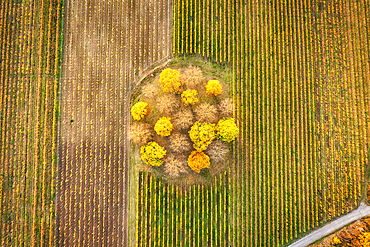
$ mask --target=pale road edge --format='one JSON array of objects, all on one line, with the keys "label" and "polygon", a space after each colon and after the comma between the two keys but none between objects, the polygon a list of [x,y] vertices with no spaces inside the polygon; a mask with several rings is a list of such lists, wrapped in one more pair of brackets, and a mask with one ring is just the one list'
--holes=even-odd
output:
[{"label": "pale road edge", "polygon": [[320,239],[340,229],[349,224],[366,216],[370,215],[370,206],[368,206],[363,202],[362,201],[359,207],[359,208],[349,213],[318,229],[306,236],[289,245],[289,247],[300,247],[307,246]]},{"label": "pale road edge", "polygon": [[[130,109],[130,105],[132,94],[135,88],[139,86],[143,80],[158,69],[166,67],[173,59],[172,54],[170,56],[166,57],[156,62],[149,67],[143,70],[129,85],[129,90],[127,94],[127,101],[124,107],[126,121],[125,130],[126,135],[125,138],[127,144],[125,148],[126,150],[125,167],[124,167],[126,179],[125,190],[126,196],[130,194],[129,192],[130,188],[129,187],[131,179],[136,179],[138,178],[133,178],[129,176],[130,148],[130,142],[128,134],[130,125],[131,114]],[[124,228],[126,246],[131,247],[137,246],[135,236],[128,236],[129,234],[128,224],[129,220],[128,218],[130,214],[128,212],[129,207],[127,198],[125,198],[126,202],[125,211],[125,230]],[[136,215],[136,208],[134,208],[135,212],[134,214]]]}]

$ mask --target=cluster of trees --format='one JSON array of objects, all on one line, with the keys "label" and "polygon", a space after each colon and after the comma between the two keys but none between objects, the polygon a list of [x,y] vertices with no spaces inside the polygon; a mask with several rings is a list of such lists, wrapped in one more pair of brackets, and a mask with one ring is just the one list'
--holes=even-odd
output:
[{"label": "cluster of trees", "polygon": [[224,162],[229,151],[229,144],[235,140],[240,132],[233,115],[233,102],[231,98],[227,98],[220,81],[212,79],[207,81],[199,68],[190,66],[182,72],[170,68],[164,69],[156,79],[142,87],[140,100],[132,106],[131,113],[133,120],[129,135],[131,141],[141,146],[140,151],[142,160],[149,166],[163,166],[163,171],[171,177],[177,177],[185,173],[195,172],[200,173],[202,169],[211,167],[211,163]]}]

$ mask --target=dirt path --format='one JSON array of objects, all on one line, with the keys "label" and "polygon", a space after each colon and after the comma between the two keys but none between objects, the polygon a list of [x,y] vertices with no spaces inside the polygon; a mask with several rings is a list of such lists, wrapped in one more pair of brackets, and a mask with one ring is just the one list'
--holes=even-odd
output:
[{"label": "dirt path", "polygon": [[[127,135],[127,140],[128,145],[126,145],[126,164],[130,165],[124,167],[127,175],[129,174],[126,179],[127,179],[126,194],[128,199],[127,200],[126,213],[127,211],[126,224],[131,227],[127,231],[128,246],[137,246],[136,239],[136,227],[132,227],[136,225],[137,205],[137,195],[139,175],[137,169],[135,169],[135,164],[130,164],[130,141]],[[135,80],[132,84],[132,89],[130,93],[128,98],[131,99],[133,89],[141,84],[142,81],[148,76],[157,70],[165,67],[172,59],[166,59],[158,62],[146,70],[143,71],[142,75]],[[128,119],[128,124],[131,116],[130,111],[130,103],[125,106],[125,118]],[[129,124],[125,127],[129,128]]]},{"label": "dirt path", "polygon": [[[61,122],[60,126],[57,217],[57,245],[65,246],[69,245],[126,246],[125,225],[127,175],[125,169],[128,155],[126,151],[126,127],[130,122],[125,118],[131,85],[142,73],[147,68],[171,56],[171,15],[172,5],[166,0],[156,1],[152,0],[127,2],[128,1],[73,1],[67,0],[65,5],[64,44],[61,89]],[[155,19],[160,23],[153,25]]]},{"label": "dirt path", "polygon": [[348,214],[343,216],[336,220],[320,228],[306,236],[302,238],[290,245],[290,247],[298,247],[307,246],[320,239],[332,233],[353,222],[364,217],[365,216],[370,215],[370,206],[368,206],[364,203],[361,203],[358,209]]}]

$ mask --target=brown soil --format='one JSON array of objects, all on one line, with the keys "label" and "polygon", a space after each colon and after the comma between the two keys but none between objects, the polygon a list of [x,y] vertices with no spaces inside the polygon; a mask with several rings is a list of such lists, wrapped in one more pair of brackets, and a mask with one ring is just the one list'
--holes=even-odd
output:
[{"label": "brown soil", "polygon": [[61,87],[61,112],[59,162],[59,177],[57,215],[57,245],[66,246],[78,245],[101,246],[127,246],[126,225],[126,192],[128,181],[127,167],[126,138],[128,122],[125,116],[125,105],[129,103],[131,83],[147,68],[159,61],[167,59],[171,54],[170,22],[168,21],[172,8],[165,0],[136,1],[132,3],[125,1],[102,1],[94,0],[89,2],[73,1],[66,1],[64,27],[64,50]]}]

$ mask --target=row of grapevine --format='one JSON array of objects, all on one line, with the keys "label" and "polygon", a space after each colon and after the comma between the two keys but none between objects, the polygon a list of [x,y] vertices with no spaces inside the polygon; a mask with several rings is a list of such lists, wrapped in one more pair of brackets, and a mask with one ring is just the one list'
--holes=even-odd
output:
[{"label": "row of grapevine", "polygon": [[2,246],[17,246],[54,245],[54,209],[56,166],[57,120],[59,110],[58,91],[59,86],[61,37],[63,2],[59,0],[51,1],[28,2],[22,1],[2,1],[0,7],[0,45],[1,49],[0,76],[1,85],[0,98],[1,139],[0,146],[0,161],[1,171],[0,192],[0,222],[1,226],[0,241]]},{"label": "row of grapevine", "polygon": [[[233,69],[233,90],[236,107],[235,113],[242,129],[238,143],[234,147],[234,165],[226,175],[229,183],[217,182],[209,188],[201,186],[185,190],[185,197],[194,190],[195,196],[189,201],[180,196],[180,211],[170,210],[169,217],[176,217],[176,233],[171,233],[171,238],[177,239],[184,236],[187,225],[197,224],[199,217],[185,219],[191,204],[203,199],[211,207],[199,208],[194,213],[211,217],[199,224],[205,224],[194,240],[197,246],[209,245],[256,246],[279,246],[287,243],[316,227],[357,207],[364,191],[362,184],[365,165],[368,161],[369,129],[369,66],[368,62],[369,38],[367,8],[365,0],[352,4],[342,1],[320,2],[253,1],[174,0],[173,54],[197,54],[216,62],[230,64]],[[218,237],[223,215],[218,213],[220,205],[228,205],[227,221],[224,237]],[[223,197],[216,196],[226,188],[229,192]],[[144,172],[141,187],[145,186],[146,176]],[[222,199],[214,208],[213,201]],[[185,240],[177,243],[189,245]],[[152,196],[140,200],[151,200]]]},{"label": "row of grapevine", "polygon": [[[208,243],[213,243],[219,246],[223,245],[229,234],[227,228],[230,221],[229,206],[223,203],[228,201],[227,176],[226,172],[215,178],[212,184],[207,188],[200,185],[193,185],[188,188],[172,185],[157,179],[149,173],[141,172],[139,174],[136,227],[137,231],[137,246],[202,246]],[[220,190],[217,188],[225,188]]]},{"label": "row of grapevine", "polygon": [[[339,2],[324,5],[328,12],[319,12],[317,34],[321,42],[317,47],[317,51],[322,59],[315,62],[321,71],[315,72],[319,75],[320,87],[316,88],[321,107],[318,134],[321,157],[327,168],[322,174],[323,187],[327,190],[324,195],[326,204],[322,206],[324,220],[337,216],[356,206],[363,195],[363,187],[360,182],[363,181],[364,167],[368,159],[367,147],[368,139],[368,117],[366,113],[368,108],[367,96],[368,88],[365,71],[369,70],[363,59],[368,50],[365,37],[356,37],[357,33],[363,31],[353,32],[353,26],[358,30],[364,30],[365,26],[360,27],[358,19],[360,15],[364,16],[365,6],[361,2],[362,8]],[[354,49],[362,50],[363,54],[356,55]],[[336,28],[331,26],[339,26],[342,32],[338,33]]]},{"label": "row of grapevine", "polygon": [[196,53],[222,63],[231,63],[232,59],[232,25],[234,24],[233,7],[235,7],[231,1],[227,0],[218,1],[212,0],[192,0],[190,1],[174,0],[174,12],[173,16],[175,25],[173,27],[173,54],[187,54]]},{"label": "row of grapevine", "polygon": [[[130,217],[133,198],[154,195],[152,191],[145,189],[137,191],[134,174],[129,177],[127,172],[130,166],[128,154],[129,144],[126,140],[127,110],[130,103],[130,92],[133,82],[148,68],[171,57],[171,25],[172,5],[167,0],[113,1],[106,0],[76,1],[66,0],[65,5],[64,43],[61,86],[61,103],[58,183],[56,212],[58,216],[57,221],[56,244],[63,246],[73,245],[124,246],[135,242],[135,238],[145,239],[148,234],[155,234],[148,231],[135,235],[135,223],[139,228],[141,224],[140,218],[130,223],[136,216]],[[148,207],[152,206],[142,199],[143,206],[133,215],[138,215],[141,210],[147,211]],[[125,227],[128,223],[134,227]]]}]

